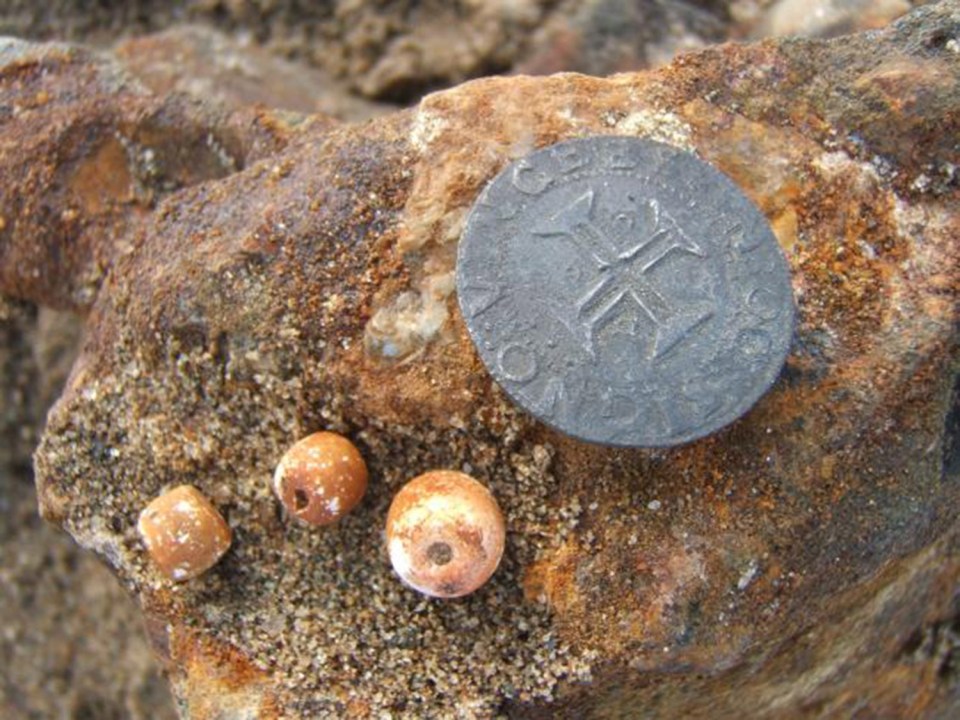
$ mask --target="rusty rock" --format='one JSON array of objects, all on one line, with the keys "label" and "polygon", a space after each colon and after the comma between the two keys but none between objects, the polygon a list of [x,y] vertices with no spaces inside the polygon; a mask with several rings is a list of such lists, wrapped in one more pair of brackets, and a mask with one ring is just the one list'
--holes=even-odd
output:
[{"label": "rusty rock", "polygon": [[[501,710],[522,717],[621,716],[640,706],[665,718],[712,710],[714,717],[741,717],[745,700],[759,717],[811,711],[889,715],[945,712],[956,703],[955,590],[960,576],[957,389],[960,250],[957,215],[960,118],[960,6],[953,0],[920,8],[882,32],[829,41],[793,40],[709,49],[654,72],[601,79],[572,75],[486,79],[426,97],[417,107],[358,126],[307,125],[274,151],[226,176],[171,192],[125,234],[125,252],[101,253],[108,270],[89,315],[87,340],[35,456],[43,513],[107,560],[148,611],[180,697],[200,717],[214,717],[218,693],[264,717],[491,714]],[[485,374],[455,308],[451,278],[462,220],[483,185],[511,160],[552,142],[596,133],[651,137],[692,150],[731,176],[769,218],[791,267],[798,310],[796,337],[781,380],[742,420],[711,437],[671,450],[629,451],[583,446],[517,413]],[[502,566],[482,590],[455,603],[427,603],[398,589],[378,545],[389,500],[405,479],[429,467],[463,468],[493,490],[511,528]],[[330,534],[282,526],[273,510],[268,479],[288,440],[318,426],[351,435],[368,461],[372,484],[366,501]],[[217,502],[235,533],[234,550],[199,583],[175,592],[153,581],[135,539],[136,509],[173,481],[193,483]],[[29,273],[34,264],[3,265],[2,292],[43,299]],[[7,189],[32,171],[23,156],[0,155]],[[55,173],[71,156],[47,133],[49,145],[36,149]],[[44,184],[21,183],[22,208],[37,208]],[[10,137],[25,136],[31,126],[13,117],[2,129]],[[71,65],[46,73],[53,85]],[[57,214],[61,195],[43,200]]]},{"label": "rusty rock", "polygon": [[0,40],[0,160],[8,190],[0,200],[0,281],[6,291],[16,297],[62,309],[86,310],[113,256],[127,252],[136,227],[161,198],[181,188],[232,173],[262,153],[276,151],[295,130],[288,127],[293,119],[248,109],[229,115],[179,95],[155,96],[112,63],[86,50],[60,45],[34,45],[10,39]]}]

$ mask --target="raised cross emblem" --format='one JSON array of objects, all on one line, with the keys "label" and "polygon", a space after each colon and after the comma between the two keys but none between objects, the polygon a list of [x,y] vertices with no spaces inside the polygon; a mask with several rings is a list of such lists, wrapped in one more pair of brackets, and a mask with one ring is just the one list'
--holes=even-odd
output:
[{"label": "raised cross emblem", "polygon": [[646,276],[652,272],[673,254],[686,254],[702,258],[706,255],[699,244],[680,229],[673,220],[663,213],[657,200],[651,199],[640,203],[643,217],[639,228],[634,221],[640,216],[634,212],[615,215],[613,223],[623,225],[618,234],[628,240],[619,244],[594,217],[596,193],[589,190],[572,204],[533,230],[533,234],[546,237],[567,236],[595,264],[600,276],[577,301],[577,317],[585,329],[584,349],[594,356],[594,340],[598,331],[633,304],[652,322],[656,329],[649,360],[657,360],[688,335],[692,329],[709,319],[714,313],[713,307],[677,307],[655,289]]}]

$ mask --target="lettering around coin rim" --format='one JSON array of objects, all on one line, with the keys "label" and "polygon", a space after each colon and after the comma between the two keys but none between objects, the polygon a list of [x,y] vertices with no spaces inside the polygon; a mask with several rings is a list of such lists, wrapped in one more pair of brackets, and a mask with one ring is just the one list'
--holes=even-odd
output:
[{"label": "lettering around coin rim", "polygon": [[471,211],[458,249],[457,284],[460,309],[479,355],[494,378],[516,403],[550,426],[581,440],[615,446],[660,447],[688,442],[714,432],[742,416],[772,386],[785,360],[793,330],[794,308],[788,265],[765,219],[728,177],[690,153],[656,141],[614,136],[599,136],[556,143],[510,164],[485,188]]}]

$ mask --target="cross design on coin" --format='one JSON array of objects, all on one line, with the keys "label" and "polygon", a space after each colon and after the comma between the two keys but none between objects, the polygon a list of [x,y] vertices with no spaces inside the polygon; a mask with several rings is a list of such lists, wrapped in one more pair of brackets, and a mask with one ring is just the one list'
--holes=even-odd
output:
[{"label": "cross design on coin", "polygon": [[794,311],[789,267],[765,218],[731,179],[691,152],[646,139],[610,136],[571,139],[536,151],[507,165],[481,193],[469,215],[458,247],[457,292],[464,323],[489,374],[518,406],[557,430],[579,439],[613,446],[662,447],[691,441],[716,431],[742,416],[776,380],[792,341]]},{"label": "cross design on coin", "polygon": [[632,303],[655,325],[656,333],[648,361],[654,361],[669,351],[695,328],[713,315],[713,308],[695,307],[677,309],[655,289],[646,277],[673,253],[684,253],[700,258],[706,257],[703,248],[679,228],[661,208],[656,199],[639,201],[633,195],[628,198],[639,210],[616,213],[613,220],[626,242],[619,242],[595,216],[597,193],[589,189],[573,203],[533,230],[533,234],[545,237],[567,236],[592,260],[601,275],[577,301],[577,315],[586,329],[586,336],[581,339],[585,351],[594,356],[595,334]]}]

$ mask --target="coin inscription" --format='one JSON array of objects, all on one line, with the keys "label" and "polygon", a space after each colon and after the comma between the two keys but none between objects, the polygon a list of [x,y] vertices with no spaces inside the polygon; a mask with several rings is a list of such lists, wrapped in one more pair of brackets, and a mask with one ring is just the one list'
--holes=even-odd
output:
[{"label": "coin inscription", "polygon": [[458,249],[457,288],[461,311],[477,350],[491,374],[515,402],[551,426],[580,439],[609,445],[647,447],[680,444],[714,432],[744,414],[777,378],[792,336],[794,308],[787,264],[764,217],[726,176],[688,152],[654,141],[620,137],[595,137],[564,142],[538,151],[508,166],[486,187],[471,212]]}]

